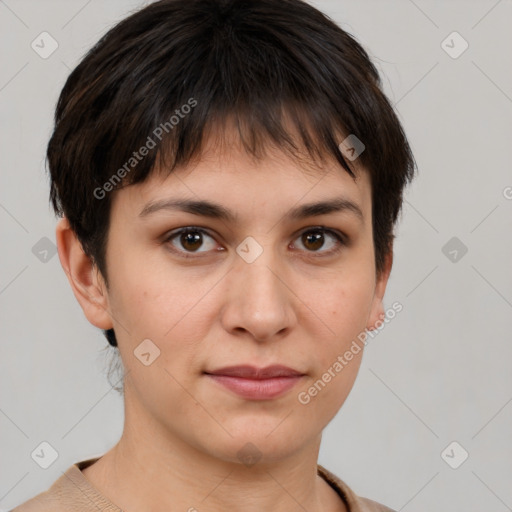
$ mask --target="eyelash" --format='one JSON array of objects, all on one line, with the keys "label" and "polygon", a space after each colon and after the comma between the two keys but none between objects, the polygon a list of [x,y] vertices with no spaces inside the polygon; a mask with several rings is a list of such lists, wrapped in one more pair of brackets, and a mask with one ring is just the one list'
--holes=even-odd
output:
[{"label": "eyelash", "polygon": [[[320,232],[327,233],[333,236],[338,243],[337,247],[328,251],[317,253],[314,251],[306,251],[315,257],[325,257],[334,255],[341,251],[347,244],[345,236],[338,232],[323,226],[317,226],[313,227],[307,228],[298,234],[297,239],[306,233],[313,232],[311,233]],[[188,253],[185,251],[175,249],[170,243],[172,240],[180,235],[190,233],[202,233],[214,239],[214,237],[205,229],[193,226],[189,226],[175,230],[172,232],[165,238],[163,242],[170,245],[171,251],[178,254],[184,258],[199,258],[201,254],[205,254],[208,252],[196,253],[200,255],[191,255],[195,253]]]}]

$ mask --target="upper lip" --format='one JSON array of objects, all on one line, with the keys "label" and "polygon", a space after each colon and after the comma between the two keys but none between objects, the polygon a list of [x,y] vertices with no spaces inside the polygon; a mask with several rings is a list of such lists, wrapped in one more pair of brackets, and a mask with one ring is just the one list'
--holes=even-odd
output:
[{"label": "upper lip", "polygon": [[236,366],[231,366],[205,372],[205,373],[215,375],[220,375],[260,380],[279,377],[291,377],[304,375],[303,373],[288,367],[281,365],[273,365],[260,368],[249,365],[240,365]]}]

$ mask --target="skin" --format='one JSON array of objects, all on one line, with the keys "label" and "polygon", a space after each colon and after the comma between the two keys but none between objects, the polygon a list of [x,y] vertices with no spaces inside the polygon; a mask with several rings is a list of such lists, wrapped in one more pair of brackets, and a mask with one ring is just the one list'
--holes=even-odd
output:
[{"label": "skin", "polygon": [[[363,350],[305,406],[297,401],[298,393],[308,389],[350,346],[355,337],[384,316],[383,299],[392,263],[392,250],[387,257],[385,272],[376,277],[371,217],[371,186],[367,172],[353,161],[357,181],[336,164],[303,167],[276,149],[269,149],[268,158],[258,162],[248,157],[233,138],[226,151],[212,139],[199,160],[164,177],[156,171],[146,183],[129,186],[114,193],[107,251],[108,289],[100,273],[86,256],[65,218],[59,221],[56,232],[59,256],[75,295],[89,321],[102,330],[114,327],[125,372],[125,424],[121,440],[97,462],[82,472],[97,489],[123,510],[170,511],[300,511],[347,511],[339,496],[316,472],[322,431],[342,406],[354,383],[361,361]],[[203,371],[244,363],[259,366],[282,363],[306,374],[296,386],[281,397],[263,401],[243,399],[205,376]],[[213,201],[235,211],[239,218],[235,223],[179,211],[162,210],[142,218],[137,217],[147,202],[170,197]],[[294,221],[284,220],[285,213],[299,205],[342,196],[352,199],[363,211],[363,222],[347,210]],[[133,353],[143,339],[150,339],[160,349],[160,356],[146,367]],[[253,237],[264,251],[253,263],[247,263],[235,250],[247,236]],[[209,232],[192,244],[179,235],[166,241],[171,231],[188,226],[200,227]],[[319,225],[345,233],[350,243],[342,245],[327,231],[323,231],[323,244],[306,238]],[[250,441],[262,457],[253,465],[244,465],[237,453]],[[324,256],[336,246],[341,251]]]}]

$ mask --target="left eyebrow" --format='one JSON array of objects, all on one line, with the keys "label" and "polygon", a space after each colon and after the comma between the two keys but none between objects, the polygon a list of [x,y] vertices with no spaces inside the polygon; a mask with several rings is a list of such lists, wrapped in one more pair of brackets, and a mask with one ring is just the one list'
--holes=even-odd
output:
[{"label": "left eyebrow", "polygon": [[347,198],[334,198],[329,200],[301,205],[291,210],[285,215],[285,219],[290,220],[301,220],[306,218],[340,212],[347,212],[353,214],[362,224],[364,221],[364,216],[360,206]]},{"label": "left eyebrow", "polygon": [[[227,208],[219,204],[204,200],[166,199],[164,200],[152,201],[145,205],[138,217],[143,218],[161,210],[182,211],[193,214],[210,218],[223,220],[235,223],[239,216]],[[287,220],[302,220],[306,218],[324,215],[339,212],[347,212],[352,214],[363,224],[364,218],[361,208],[354,202],[346,198],[334,198],[329,200],[306,204],[301,205],[290,210],[284,217]]]}]

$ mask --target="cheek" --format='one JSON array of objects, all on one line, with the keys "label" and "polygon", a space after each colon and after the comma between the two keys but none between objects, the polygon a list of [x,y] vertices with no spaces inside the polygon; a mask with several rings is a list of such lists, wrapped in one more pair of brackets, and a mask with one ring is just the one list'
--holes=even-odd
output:
[{"label": "cheek", "polygon": [[[342,360],[347,350],[334,350],[326,360],[327,361],[299,392],[296,398],[298,405],[299,414],[307,421],[313,418],[322,423],[323,429],[338,412],[347,398],[355,382],[361,362],[362,348],[360,352],[352,357],[351,361]],[[341,359],[343,363],[338,360],[338,355]]]},{"label": "cheek", "polygon": [[306,387],[300,390],[304,393],[298,397],[300,404],[304,405],[303,413],[311,414],[320,419],[326,424],[330,421],[343,405],[355,382],[361,364],[364,347],[360,334],[364,332],[371,302],[368,290],[364,286],[352,288],[347,286],[334,289],[326,296],[324,304],[318,303],[319,311],[329,312],[325,325],[321,322],[322,331],[327,335],[318,337],[316,343],[314,372]]},{"label": "cheek", "polygon": [[311,396],[312,406],[321,417],[331,417],[342,405],[353,386],[361,363],[364,347],[361,334],[365,332],[368,317],[371,307],[374,289],[374,283],[368,279],[368,273],[360,273],[358,279],[354,273],[351,279],[340,279],[330,286],[325,286],[322,298],[315,302],[315,311],[321,320],[318,324],[326,336],[319,336],[315,358],[318,363],[315,367],[315,376],[309,384],[315,386],[311,391]]},{"label": "cheek", "polygon": [[114,254],[111,265],[111,280],[116,294],[112,297],[111,306],[124,321],[131,326],[130,332],[138,327],[143,330],[147,329],[152,326],[153,335],[162,334],[164,324],[168,325],[167,330],[171,328],[175,317],[185,314],[185,302],[182,295],[191,287],[186,287],[183,282],[184,278],[178,271],[169,276],[169,267],[162,264],[162,257],[158,261],[150,254],[161,253],[161,248],[154,251],[137,250],[133,244],[124,243],[126,250],[122,254]]},{"label": "cheek", "polygon": [[371,307],[374,289],[373,283],[363,280],[357,280],[350,282],[341,283],[330,288],[323,293],[321,299],[316,304],[316,308],[320,314],[320,318],[326,318],[325,322],[338,340],[347,338],[347,336],[353,336],[358,334],[365,329],[367,320]]},{"label": "cheek", "polygon": [[116,295],[111,303],[116,320],[125,327],[126,331],[121,328],[121,336],[128,338],[126,342],[133,351],[143,339],[151,339],[160,350],[160,363],[173,370],[189,369],[199,345],[207,336],[210,328],[214,311],[211,304],[215,294],[213,289],[215,282],[210,278],[182,271],[178,267],[169,271],[169,266],[163,268],[157,265],[143,264],[136,266],[137,272],[128,273],[128,263],[124,262],[115,276]]}]

